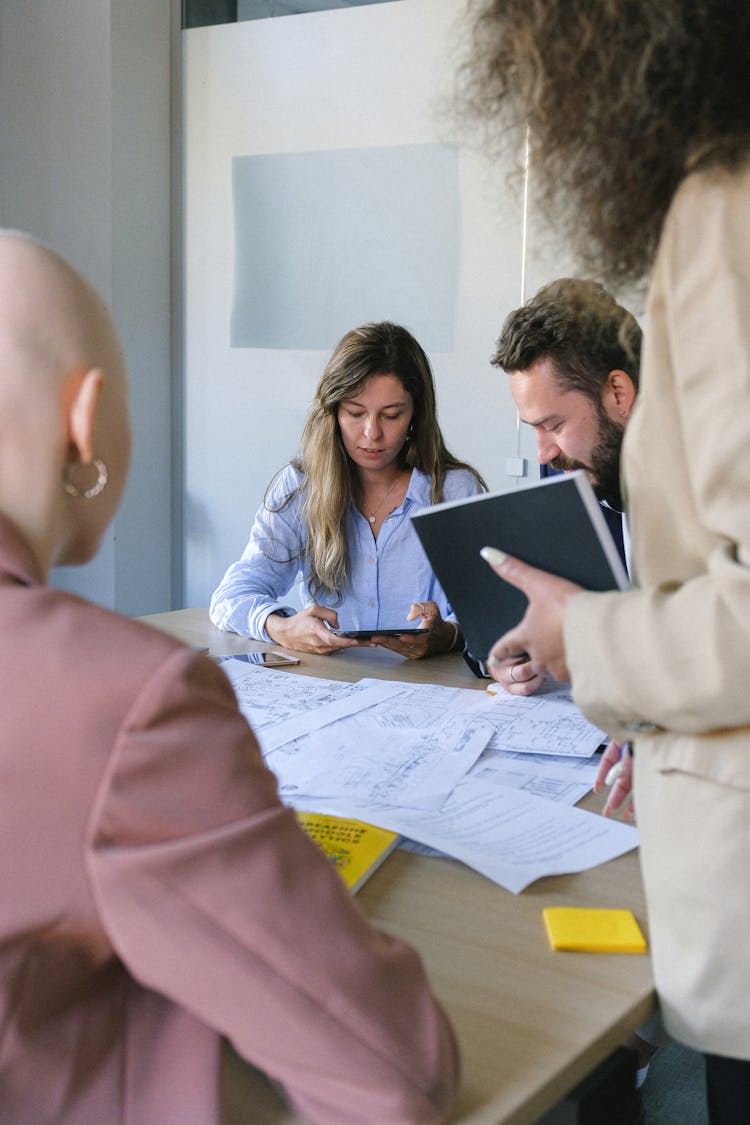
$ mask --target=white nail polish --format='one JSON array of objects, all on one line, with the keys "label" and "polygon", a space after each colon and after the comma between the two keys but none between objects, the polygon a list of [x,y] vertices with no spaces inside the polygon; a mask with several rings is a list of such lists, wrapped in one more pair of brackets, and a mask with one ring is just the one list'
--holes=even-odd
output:
[{"label": "white nail polish", "polygon": [[500,565],[508,558],[506,553],[494,547],[486,546],[480,550],[480,555],[485,561],[491,565]]}]

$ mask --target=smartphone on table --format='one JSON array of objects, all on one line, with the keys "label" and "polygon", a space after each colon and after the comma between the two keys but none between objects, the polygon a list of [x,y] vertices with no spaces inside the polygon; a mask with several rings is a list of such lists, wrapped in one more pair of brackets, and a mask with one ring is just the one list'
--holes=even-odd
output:
[{"label": "smartphone on table", "polygon": [[[276,651],[259,651],[239,654],[233,654],[232,658],[241,660],[251,664],[266,667],[276,667],[281,666],[296,665],[300,663],[301,658]],[[224,657],[221,659],[228,659],[231,657]]]}]

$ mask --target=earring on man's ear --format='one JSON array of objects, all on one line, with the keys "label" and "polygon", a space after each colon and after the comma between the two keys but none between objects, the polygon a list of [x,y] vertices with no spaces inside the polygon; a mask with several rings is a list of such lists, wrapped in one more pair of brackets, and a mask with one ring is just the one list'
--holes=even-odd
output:
[{"label": "earring on man's ear", "polygon": [[[106,486],[108,481],[108,472],[105,463],[99,458],[94,458],[91,464],[97,473],[97,479],[89,488],[81,490],[71,479],[70,473],[77,466],[69,464],[65,466],[63,484],[66,493],[72,496],[87,499],[92,499],[100,494]],[[77,467],[81,467],[80,462]]]}]

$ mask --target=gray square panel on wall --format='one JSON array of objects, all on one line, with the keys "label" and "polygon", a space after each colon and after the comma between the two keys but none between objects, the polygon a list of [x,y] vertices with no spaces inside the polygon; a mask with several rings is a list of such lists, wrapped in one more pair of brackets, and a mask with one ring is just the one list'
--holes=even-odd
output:
[{"label": "gray square panel on wall", "polygon": [[392,320],[405,325],[428,351],[452,351],[456,281],[459,201],[457,146],[437,143],[416,145],[233,157],[232,166],[234,213],[235,273],[230,335],[232,347],[329,350],[347,330],[367,321]]},{"label": "gray square panel on wall", "polygon": [[320,11],[355,7],[378,3],[393,2],[393,0],[237,0],[237,17],[238,21],[259,19],[279,16],[311,13]]}]

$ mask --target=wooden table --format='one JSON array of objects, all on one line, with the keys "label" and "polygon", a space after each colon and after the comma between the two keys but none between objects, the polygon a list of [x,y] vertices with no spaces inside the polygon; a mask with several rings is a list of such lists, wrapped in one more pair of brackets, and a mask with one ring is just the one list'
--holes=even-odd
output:
[{"label": "wooden table", "polygon": [[[461,1043],[464,1081],[452,1121],[475,1125],[530,1125],[603,1061],[652,1010],[654,999],[651,966],[648,956],[551,952],[541,920],[542,907],[553,905],[631,907],[646,933],[644,899],[636,851],[583,873],[541,879],[516,896],[456,861],[396,851],[359,892],[358,901],[375,924],[406,939],[420,951],[437,995],[451,1016]],[[300,665],[268,674],[307,674],[348,681],[367,676],[481,689],[483,685],[456,655],[407,662],[384,650],[363,648],[326,658],[303,654]],[[270,648],[211,627],[205,610],[182,610],[142,619],[216,655]],[[284,1125],[298,1121],[259,1076],[243,1074],[236,1081],[250,1083],[254,1125]],[[602,801],[590,794],[581,804],[597,811]]]}]

